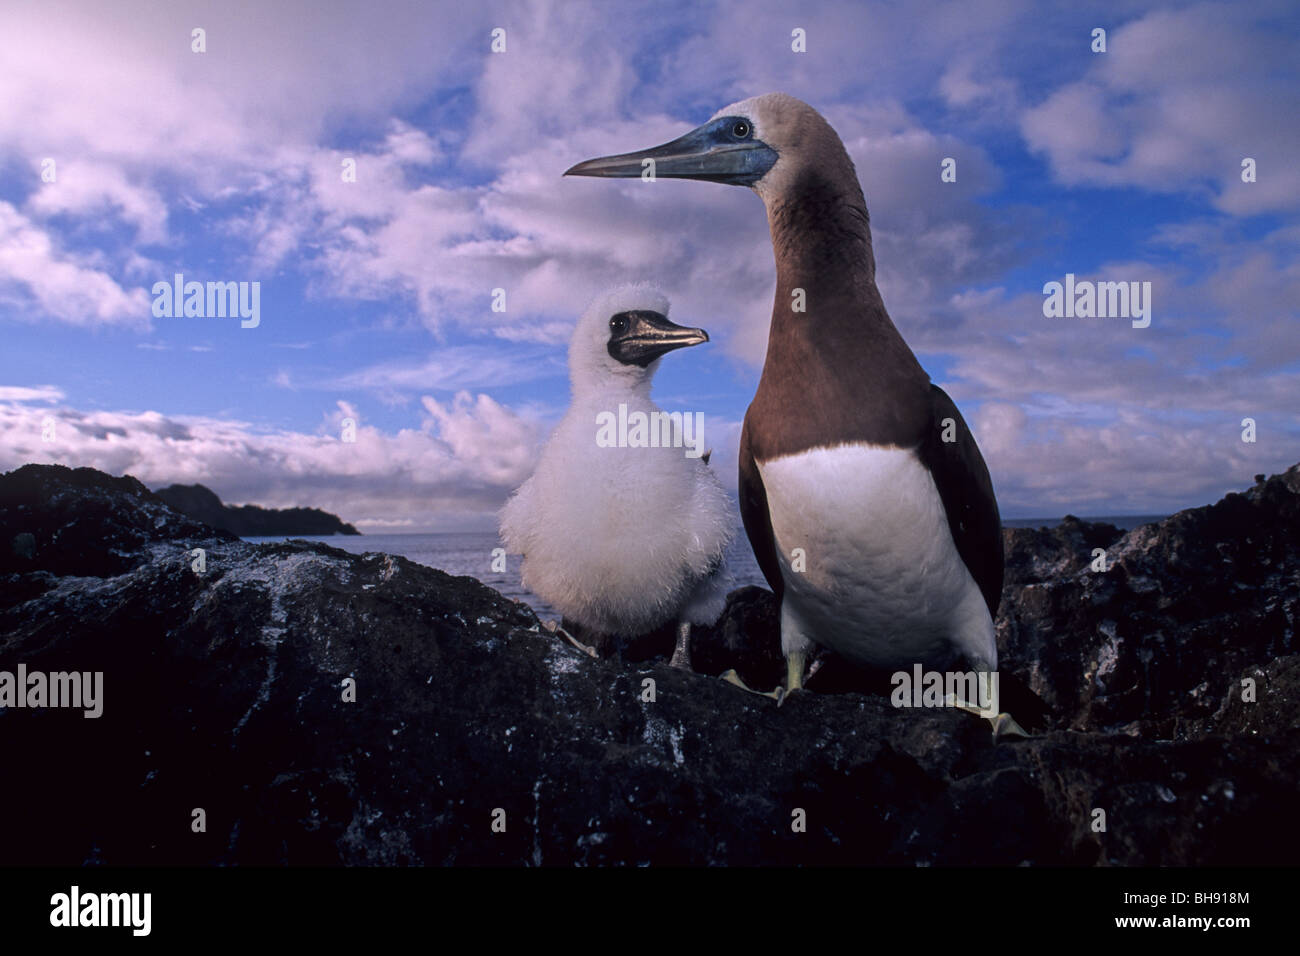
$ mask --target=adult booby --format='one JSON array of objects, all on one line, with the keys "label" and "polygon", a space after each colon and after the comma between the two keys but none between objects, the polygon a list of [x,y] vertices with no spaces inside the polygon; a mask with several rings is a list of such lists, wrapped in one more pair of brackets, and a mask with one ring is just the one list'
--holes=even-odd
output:
[{"label": "adult booby", "polygon": [[976,671],[996,671],[997,652],[993,620],[1000,598],[1003,569],[1000,517],[989,474],[970,431],[952,400],[927,375],[889,317],[876,284],[868,212],[852,161],[835,131],[815,109],[778,92],[746,100],[720,110],[709,122],[673,141],[648,150],[593,159],[570,168],[566,175],[639,178],[650,167],[656,178],[690,178],[750,187],[765,203],[776,260],[777,286],[766,357],[756,394],[746,414],[739,448],[739,495],[743,522],[761,570],[781,603],[781,643],[788,662],[786,693],[802,686],[805,657],[814,641],[872,667],[948,666],[963,655]]},{"label": "adult booby", "polygon": [[[668,320],[669,302],[661,292],[647,285],[622,286],[597,298],[578,322],[569,349],[572,404],[543,449],[534,473],[507,502],[500,515],[500,533],[509,552],[524,554],[522,583],[572,622],[597,635],[639,636],[673,620],[678,626],[672,665],[689,669],[690,625],[714,623],[723,609],[730,579],[723,556],[733,532],[731,502],[702,454],[684,443],[683,414],[668,417],[650,398],[651,382],[664,353],[709,341],[706,331],[679,326]],[[631,422],[625,442],[602,439],[600,428],[614,420]],[[635,432],[636,422],[648,422],[653,434]]]}]

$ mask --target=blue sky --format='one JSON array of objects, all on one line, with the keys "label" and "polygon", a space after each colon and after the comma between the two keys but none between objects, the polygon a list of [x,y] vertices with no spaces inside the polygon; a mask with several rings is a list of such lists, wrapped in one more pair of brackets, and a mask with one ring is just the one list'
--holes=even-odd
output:
[{"label": "blue sky", "polygon": [[[712,343],[665,359],[654,392],[664,407],[703,412],[716,467],[733,488],[738,429],[760,369],[775,280],[762,203],[746,190],[696,183],[560,179],[574,161],[669,140],[735,100],[779,89],[817,106],[845,139],[867,194],[882,292],[891,315],[933,378],[956,398],[981,443],[1006,517],[1166,512],[1207,502],[1300,460],[1300,125],[1300,17],[1289,4],[737,3],[557,3],[9,4],[0,49],[0,469],[44,460],[133,474],[150,485],[202,481],[230,502],[326,507],[367,531],[487,529],[567,404],[566,348],[574,320],[603,286],[648,278],[669,292],[677,321],[709,329]],[[1124,319],[1044,319],[1042,286],[1070,272],[1083,279],[1152,283],[1152,326],[1136,330]],[[190,280],[260,282],[261,324],[245,330],[235,318],[154,318],[150,287],[180,271]],[[359,422],[356,444],[338,440],[345,417]],[[957,182],[940,182],[942,158],[957,159]],[[1241,182],[1242,158],[1256,159],[1257,181]],[[1241,441],[1244,417],[1257,420],[1257,442]],[[507,312],[490,311],[494,288],[506,289]],[[806,30],[807,52],[791,51],[792,29]],[[506,30],[506,52],[490,52],[494,28]],[[1106,29],[1106,53],[1090,50],[1095,27]],[[206,53],[192,52],[193,28],[205,29]],[[341,179],[345,159],[356,160],[357,182]]]}]

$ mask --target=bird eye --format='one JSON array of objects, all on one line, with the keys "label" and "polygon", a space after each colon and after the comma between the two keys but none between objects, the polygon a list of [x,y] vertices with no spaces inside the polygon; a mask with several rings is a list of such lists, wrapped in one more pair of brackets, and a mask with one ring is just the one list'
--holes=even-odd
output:
[{"label": "bird eye", "polygon": [[626,316],[620,314],[615,316],[610,319],[609,327],[614,332],[621,333],[627,330],[628,326],[628,321]]},{"label": "bird eye", "polygon": [[742,139],[748,136],[750,132],[750,125],[744,122],[737,122],[733,127],[733,135]]}]

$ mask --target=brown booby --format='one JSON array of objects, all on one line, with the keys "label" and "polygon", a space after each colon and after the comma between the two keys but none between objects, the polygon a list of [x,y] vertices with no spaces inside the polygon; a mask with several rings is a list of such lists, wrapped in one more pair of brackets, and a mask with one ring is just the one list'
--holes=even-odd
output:
[{"label": "brown booby", "polygon": [[795,98],[776,92],[739,102],[718,112],[710,121],[674,141],[647,150],[592,159],[573,166],[565,175],[630,177],[698,179],[752,188],[765,203],[776,261],[777,285],[766,358],[755,396],[745,416],[739,451],[739,499],[744,525],[761,570],[780,601],[781,644],[787,659],[786,693],[801,687],[807,652],[815,642],[872,667],[949,666],[963,656],[976,671],[996,672],[997,652],[993,621],[1000,599],[1003,565],[1000,517],[988,469],[960,412],[944,390],[934,385],[894,325],[877,288],[868,213],[855,168],[838,134],[816,110]]}]

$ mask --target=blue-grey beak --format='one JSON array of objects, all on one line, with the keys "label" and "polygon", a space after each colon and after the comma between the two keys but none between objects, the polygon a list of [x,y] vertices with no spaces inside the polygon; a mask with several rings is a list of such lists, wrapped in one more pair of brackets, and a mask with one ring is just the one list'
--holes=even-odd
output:
[{"label": "blue-grey beak", "polygon": [[591,159],[577,164],[566,171],[563,175],[621,178],[639,178],[650,168],[646,160],[653,160],[654,178],[682,178],[749,186],[761,179],[777,160],[777,152],[762,142],[754,138],[740,139],[727,132],[736,125],[736,118],[722,118],[710,122],[668,143],[645,150]]}]

